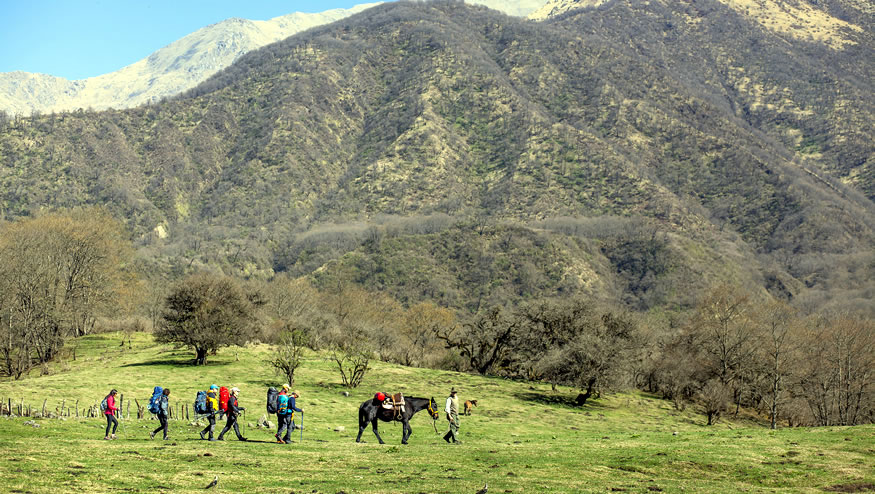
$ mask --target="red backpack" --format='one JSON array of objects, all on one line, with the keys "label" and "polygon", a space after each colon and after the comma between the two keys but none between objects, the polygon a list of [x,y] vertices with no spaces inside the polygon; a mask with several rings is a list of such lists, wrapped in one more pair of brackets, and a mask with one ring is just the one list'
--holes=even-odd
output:
[{"label": "red backpack", "polygon": [[227,387],[222,386],[219,390],[219,409],[224,412],[227,412],[228,403],[230,394]]}]

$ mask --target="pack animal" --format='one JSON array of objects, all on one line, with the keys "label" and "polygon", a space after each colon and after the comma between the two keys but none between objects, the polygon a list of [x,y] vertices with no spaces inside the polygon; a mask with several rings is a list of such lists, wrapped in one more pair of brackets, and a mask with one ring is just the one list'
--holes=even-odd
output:
[{"label": "pack animal", "polygon": [[464,415],[471,415],[472,409],[477,406],[477,401],[476,399],[474,400],[469,400],[465,401],[464,406]]},{"label": "pack animal", "polygon": [[402,424],[402,444],[407,444],[412,431],[409,422],[413,415],[422,410],[427,410],[435,422],[438,417],[438,407],[434,398],[404,397],[404,406],[400,410],[394,407],[388,408],[383,408],[383,402],[374,397],[361,404],[359,411],[359,431],[355,442],[360,442],[363,431],[371,424],[374,433],[380,444],[385,444],[378,432],[378,421],[390,422],[399,420]]}]

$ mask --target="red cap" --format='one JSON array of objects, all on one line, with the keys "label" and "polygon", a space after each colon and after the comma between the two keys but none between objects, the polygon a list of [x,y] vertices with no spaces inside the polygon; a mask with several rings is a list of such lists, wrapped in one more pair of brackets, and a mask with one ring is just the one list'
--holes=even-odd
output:
[{"label": "red cap", "polygon": [[375,396],[375,398],[379,401],[384,401],[386,396],[385,395],[384,393],[380,392],[378,392]]}]

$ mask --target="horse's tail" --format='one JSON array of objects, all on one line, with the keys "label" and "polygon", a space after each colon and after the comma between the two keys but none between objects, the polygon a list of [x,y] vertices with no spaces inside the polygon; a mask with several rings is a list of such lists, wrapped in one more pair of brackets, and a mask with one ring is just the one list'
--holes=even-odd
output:
[{"label": "horse's tail", "polygon": [[359,409],[359,427],[362,428],[366,427],[369,424],[370,420],[369,414],[367,408],[369,402],[363,402]]}]

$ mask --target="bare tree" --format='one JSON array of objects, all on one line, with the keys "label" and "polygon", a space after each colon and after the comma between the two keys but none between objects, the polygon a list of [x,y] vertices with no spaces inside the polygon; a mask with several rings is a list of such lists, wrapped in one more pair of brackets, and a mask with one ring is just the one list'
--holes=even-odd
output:
[{"label": "bare tree", "polygon": [[776,429],[779,412],[779,405],[783,402],[787,387],[786,382],[792,375],[793,369],[792,365],[797,359],[794,353],[798,340],[792,335],[796,321],[793,310],[783,302],[773,301],[764,306],[759,317],[761,333],[759,348],[759,357],[763,363],[763,371],[768,387],[767,395],[771,429]]},{"label": "bare tree", "polygon": [[696,316],[692,323],[694,328],[701,336],[702,349],[710,357],[712,370],[721,383],[730,384],[737,378],[741,369],[749,363],[755,349],[754,339],[755,327],[753,319],[753,307],[747,294],[733,287],[723,285],[716,288],[705,297],[699,305]]},{"label": "bare tree", "polygon": [[51,360],[63,346],[67,337],[88,334],[99,314],[110,315],[120,307],[125,307],[132,296],[133,275],[126,267],[131,254],[130,242],[124,237],[120,224],[102,209],[91,208],[49,214],[4,225],[0,234],[0,282],[5,296],[0,301],[0,326],[4,330],[8,372],[19,376],[29,368],[33,359],[39,364]]},{"label": "bare tree", "polygon": [[404,313],[403,321],[399,329],[399,339],[396,350],[398,362],[407,366],[422,366],[433,361],[440,352],[442,346],[436,335],[455,325],[455,316],[452,311],[427,302],[423,302],[413,306]]},{"label": "bare tree", "polygon": [[481,374],[486,374],[494,370],[509,355],[515,344],[521,325],[520,319],[499,307],[494,307],[475,316],[469,321],[462,325],[451,328],[441,328],[437,334],[438,338],[444,341],[447,347],[455,349],[467,360],[471,368]]},{"label": "bare tree", "polygon": [[279,341],[274,350],[268,362],[275,370],[279,374],[285,377],[287,383],[291,386],[295,384],[294,376],[296,369],[300,367],[304,359],[304,355],[309,343],[308,331],[304,328],[294,326],[290,324],[286,324],[280,334]]}]

